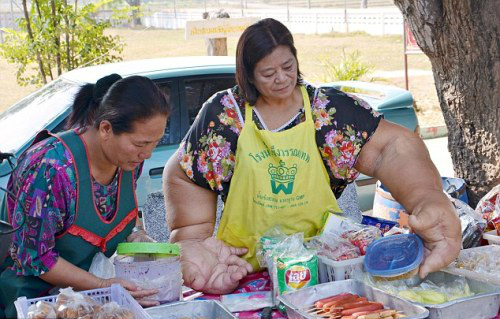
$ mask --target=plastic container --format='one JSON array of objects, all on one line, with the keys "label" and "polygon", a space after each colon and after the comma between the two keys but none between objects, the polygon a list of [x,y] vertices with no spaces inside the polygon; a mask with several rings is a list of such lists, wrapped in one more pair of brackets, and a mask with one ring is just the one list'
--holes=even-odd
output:
[{"label": "plastic container", "polygon": [[493,231],[489,231],[483,234],[483,238],[488,241],[489,244],[492,245],[500,245],[500,236],[497,235],[497,230],[491,230]]},{"label": "plastic container", "polygon": [[[78,292],[90,297],[99,303],[104,304],[113,301],[119,305],[133,312],[136,319],[152,319],[147,313],[127,291],[118,284],[113,284],[111,287]],[[56,302],[57,295],[28,299],[25,297],[20,297],[14,302],[17,312],[17,317],[21,319],[26,319],[29,306],[39,301],[44,301],[52,303]]]},{"label": "plastic container", "polygon": [[486,282],[500,287],[500,263],[498,262],[500,259],[500,245],[488,245],[484,246],[466,249],[460,251],[459,257],[446,268],[442,270],[451,274],[462,276],[476,280]]},{"label": "plastic container", "polygon": [[402,234],[382,238],[373,242],[368,247],[364,262],[365,270],[372,275],[378,277],[383,277],[389,280],[407,278],[411,277],[417,273],[419,266],[423,259],[424,249],[422,240],[416,234]]},{"label": "plastic container", "polygon": [[324,283],[349,279],[354,278],[356,273],[361,273],[363,270],[363,266],[364,256],[359,257],[351,259],[339,261],[335,261],[328,258],[324,256],[319,255],[318,258],[319,262],[318,266],[319,276],[319,282]]},{"label": "plastic container", "polygon": [[117,256],[114,261],[116,277],[123,278],[132,281],[137,285],[145,289],[157,289],[159,293],[147,298],[157,300],[161,303],[175,301],[179,301],[181,297],[182,285],[182,276],[178,245],[165,243],[153,243],[139,242],[137,243],[119,243],[117,250]]}]

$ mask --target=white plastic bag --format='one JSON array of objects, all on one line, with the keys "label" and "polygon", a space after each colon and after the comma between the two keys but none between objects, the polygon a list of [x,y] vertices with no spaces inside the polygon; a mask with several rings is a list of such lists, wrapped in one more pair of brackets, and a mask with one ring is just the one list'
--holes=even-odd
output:
[{"label": "white plastic bag", "polygon": [[100,252],[94,256],[89,271],[92,274],[100,278],[106,279],[115,278],[115,268],[113,262],[102,253]]}]

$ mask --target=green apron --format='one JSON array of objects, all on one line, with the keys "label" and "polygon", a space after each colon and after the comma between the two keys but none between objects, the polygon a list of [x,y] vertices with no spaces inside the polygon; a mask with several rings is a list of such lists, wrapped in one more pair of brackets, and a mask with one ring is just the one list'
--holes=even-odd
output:
[{"label": "green apron", "polygon": [[[87,150],[81,138],[74,131],[67,131],[54,136],[60,140],[72,155],[76,172],[77,189],[76,215],[74,224],[64,233],[56,236],[55,248],[61,257],[80,268],[88,271],[94,256],[97,252],[102,252],[109,258],[115,251],[118,243],[125,241],[135,225],[137,214],[137,206],[133,178],[133,172],[120,172],[118,183],[117,211],[113,219],[109,221],[103,219],[94,203],[91,174],[89,166]],[[36,276],[19,276],[9,268],[14,262],[9,256],[0,269],[0,307],[4,307],[6,317],[11,318],[16,318],[16,311],[13,303],[18,297],[23,296],[34,298],[44,296],[54,287]],[[38,142],[51,135],[44,131],[37,136],[34,143]],[[2,317],[1,308],[0,317]]]}]

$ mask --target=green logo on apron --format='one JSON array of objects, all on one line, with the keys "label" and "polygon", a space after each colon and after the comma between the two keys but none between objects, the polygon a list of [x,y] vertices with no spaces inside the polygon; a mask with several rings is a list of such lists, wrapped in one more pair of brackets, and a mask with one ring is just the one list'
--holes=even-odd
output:
[{"label": "green logo on apron", "polygon": [[297,171],[297,165],[295,164],[291,167],[286,167],[284,161],[280,161],[278,166],[274,166],[273,164],[269,164],[268,173],[270,175],[272,192],[274,194],[278,194],[281,190],[286,195],[290,195],[293,191],[294,182]]}]

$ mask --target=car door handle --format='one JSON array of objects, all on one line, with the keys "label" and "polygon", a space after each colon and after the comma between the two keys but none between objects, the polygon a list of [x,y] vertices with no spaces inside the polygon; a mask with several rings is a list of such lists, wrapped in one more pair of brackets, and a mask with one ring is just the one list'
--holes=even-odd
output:
[{"label": "car door handle", "polygon": [[158,168],[153,168],[149,170],[149,173],[150,177],[158,177],[162,175],[164,170],[164,167],[156,167]]}]

